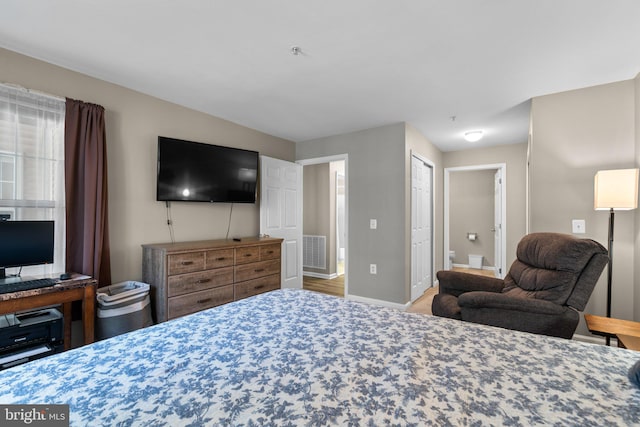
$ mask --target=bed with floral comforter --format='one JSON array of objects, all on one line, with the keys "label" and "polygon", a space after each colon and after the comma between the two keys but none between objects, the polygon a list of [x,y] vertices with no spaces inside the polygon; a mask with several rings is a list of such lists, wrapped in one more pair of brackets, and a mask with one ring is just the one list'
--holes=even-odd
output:
[{"label": "bed with floral comforter", "polygon": [[640,357],[639,352],[534,335],[378,307],[306,291],[280,290],[246,299],[42,359],[0,372],[0,403],[49,404],[69,404],[71,426],[127,425],[162,426],[212,425],[233,426],[397,425],[404,426],[514,425],[603,426],[640,424],[640,390],[628,382],[627,371]]}]

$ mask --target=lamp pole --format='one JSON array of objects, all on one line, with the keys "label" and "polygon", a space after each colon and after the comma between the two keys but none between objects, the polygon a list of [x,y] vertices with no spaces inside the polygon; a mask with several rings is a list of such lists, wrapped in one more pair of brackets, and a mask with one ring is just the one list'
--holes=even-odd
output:
[{"label": "lamp pole", "polygon": [[[639,168],[633,169],[602,170],[597,172],[594,179],[594,209],[601,210],[609,209],[610,213],[609,221],[608,240],[608,254],[609,258],[607,280],[607,298],[606,317],[611,318],[612,294],[613,256],[614,226],[614,209],[623,210],[629,210],[636,209],[638,205],[638,184],[640,172]],[[606,342],[608,346],[610,343],[610,337],[606,337]]]},{"label": "lamp pole", "polygon": [[613,269],[612,265],[613,253],[614,227],[614,210],[613,208],[610,209],[609,228],[608,247],[609,261],[608,265],[607,300],[607,317],[611,317],[611,305],[612,283],[612,275]]},{"label": "lamp pole", "polygon": [[[612,264],[613,256],[614,225],[614,218],[615,216],[613,208],[610,208],[609,226],[608,233],[608,252],[609,260],[608,264],[607,287],[607,298],[606,317],[611,318],[611,308],[612,286],[612,278],[613,268]],[[606,345],[609,346],[610,344],[610,338],[608,335],[606,338]]]}]

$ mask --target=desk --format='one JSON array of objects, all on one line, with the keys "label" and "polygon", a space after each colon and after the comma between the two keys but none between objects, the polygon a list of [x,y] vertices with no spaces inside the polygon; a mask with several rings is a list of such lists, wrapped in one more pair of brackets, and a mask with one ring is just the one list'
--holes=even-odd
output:
[{"label": "desk", "polygon": [[62,281],[53,286],[10,293],[0,294],[0,314],[14,313],[48,306],[61,304],[63,309],[64,323],[64,350],[70,349],[71,341],[71,305],[73,301],[82,301],[83,325],[83,336],[85,345],[94,342],[94,326],[96,287],[96,280],[90,277],[74,273],[70,280]]},{"label": "desk", "polygon": [[640,350],[640,322],[637,322],[625,320],[585,314],[584,317],[589,331],[594,334],[609,337],[616,337],[618,341],[618,346],[635,350]]}]

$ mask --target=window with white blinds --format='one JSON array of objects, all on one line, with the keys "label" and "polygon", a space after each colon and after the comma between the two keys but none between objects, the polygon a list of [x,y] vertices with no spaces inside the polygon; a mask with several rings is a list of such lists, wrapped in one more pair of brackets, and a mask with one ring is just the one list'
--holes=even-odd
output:
[{"label": "window with white blinds", "polygon": [[65,222],[64,176],[64,134],[65,100],[33,92],[20,88],[0,84],[0,220],[55,220],[55,252],[53,265],[24,267],[21,275],[37,275],[64,272]]}]

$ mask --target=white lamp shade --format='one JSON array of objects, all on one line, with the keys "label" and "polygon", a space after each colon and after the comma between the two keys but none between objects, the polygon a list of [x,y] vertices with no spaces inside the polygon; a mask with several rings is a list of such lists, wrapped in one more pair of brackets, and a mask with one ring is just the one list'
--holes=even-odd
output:
[{"label": "white lamp shade", "polygon": [[639,169],[628,169],[608,170],[598,171],[595,176],[594,193],[594,208],[597,210],[629,210],[637,208],[638,194],[638,183]]}]

